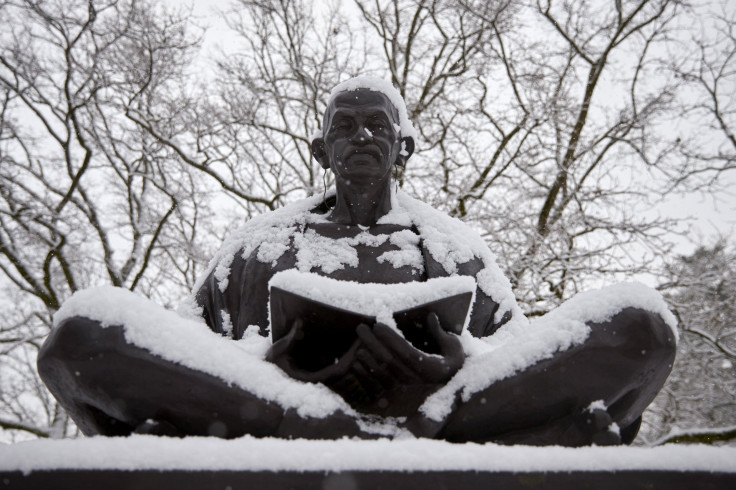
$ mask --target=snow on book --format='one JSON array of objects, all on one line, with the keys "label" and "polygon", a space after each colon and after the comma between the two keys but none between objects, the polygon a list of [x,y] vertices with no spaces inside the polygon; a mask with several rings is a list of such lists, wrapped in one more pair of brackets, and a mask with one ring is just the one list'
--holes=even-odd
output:
[{"label": "snow on book", "polygon": [[269,283],[271,334],[274,343],[288,334],[297,318],[302,320],[304,336],[299,341],[293,354],[302,368],[316,370],[331,364],[349,349],[357,338],[356,329],[361,323],[371,326],[379,322],[395,329],[415,347],[425,352],[437,353],[437,345],[424,327],[429,313],[436,313],[443,329],[459,335],[467,324],[476,284],[472,277],[462,276],[436,278],[423,282],[392,284],[361,283],[337,280],[311,273],[289,270],[275,274]]}]

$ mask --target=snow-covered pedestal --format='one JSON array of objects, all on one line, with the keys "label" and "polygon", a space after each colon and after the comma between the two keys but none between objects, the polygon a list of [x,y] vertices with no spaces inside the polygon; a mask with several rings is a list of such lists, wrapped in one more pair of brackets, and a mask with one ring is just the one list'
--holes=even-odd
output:
[{"label": "snow-covered pedestal", "polygon": [[373,488],[524,488],[564,489],[571,488],[619,489],[653,488],[672,489],[684,488],[711,489],[736,488],[736,448],[693,445],[672,445],[654,448],[618,447],[598,447],[572,448],[453,444],[441,441],[415,439],[362,441],[356,440],[318,441],[244,438],[233,440],[206,438],[171,439],[148,436],[133,436],[126,438],[93,438],[73,440],[36,441],[0,446],[0,488],[102,488],[109,490],[128,488],[312,488],[335,489]]}]

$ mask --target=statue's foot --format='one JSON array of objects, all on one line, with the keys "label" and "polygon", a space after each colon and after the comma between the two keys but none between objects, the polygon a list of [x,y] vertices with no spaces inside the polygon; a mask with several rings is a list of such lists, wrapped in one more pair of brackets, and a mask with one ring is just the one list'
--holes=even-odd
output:
[{"label": "statue's foot", "polygon": [[588,435],[590,442],[595,445],[599,446],[620,445],[622,441],[620,430],[618,426],[613,420],[608,412],[602,408],[588,408],[579,415],[576,425],[582,428]]},{"label": "statue's foot", "polygon": [[171,437],[183,437],[179,430],[171,424],[165,421],[148,419],[136,427],[133,433],[138,434]]}]

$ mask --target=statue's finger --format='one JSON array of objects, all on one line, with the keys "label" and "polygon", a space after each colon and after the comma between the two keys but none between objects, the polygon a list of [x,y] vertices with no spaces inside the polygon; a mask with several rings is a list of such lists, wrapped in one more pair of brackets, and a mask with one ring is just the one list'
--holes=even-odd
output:
[{"label": "statue's finger", "polygon": [[[434,383],[446,381],[462,366],[464,355],[459,339],[453,335],[442,332],[442,338],[445,342],[442,346],[440,355],[424,353],[416,349],[403,339],[398,338],[403,342],[396,342],[398,336],[386,326],[374,329],[376,337],[388,347],[395,355],[401,359],[403,365],[412,371],[421,381]],[[432,320],[434,324],[432,328],[440,328],[438,319],[436,317]]]},{"label": "statue's finger", "polygon": [[[401,382],[408,383],[416,382],[420,379],[414,369],[407,365],[403,357],[397,354],[394,348],[388,348],[384,340],[385,336],[378,338],[378,330],[385,328],[391,330],[386,326],[381,324],[377,324],[371,329],[363,325],[358,327],[357,332],[363,344],[373,355],[376,360],[385,364],[395,378]],[[414,349],[406,341],[393,332],[390,332],[401,342],[405,343],[409,348]]]},{"label": "statue's finger", "polygon": [[358,350],[356,354],[357,358],[369,373],[381,384],[384,389],[391,389],[396,386],[397,382],[396,376],[388,370],[388,363],[380,362],[373,356],[369,350],[364,348]]},{"label": "statue's finger", "polygon": [[299,338],[303,337],[303,321],[299,318],[294,321],[290,330],[286,335],[272,344],[266,355],[266,360],[275,364],[288,373],[292,373],[291,364],[288,360],[289,355]]},{"label": "statue's finger", "polygon": [[430,334],[437,342],[439,346],[439,351],[449,364],[453,366],[459,363],[458,368],[462,365],[464,358],[464,353],[459,338],[454,334],[446,332],[441,326],[438,316],[432,311],[427,318],[427,327]]},{"label": "statue's finger", "polygon": [[393,357],[391,351],[384,346],[376,337],[372,329],[365,325],[363,323],[357,327],[356,331],[359,338],[368,349],[375,355],[377,359],[387,364]]},{"label": "statue's finger", "polygon": [[379,323],[374,326],[373,332],[377,339],[392,352],[394,358],[397,356],[410,365],[414,365],[424,360],[425,354],[415,348],[405,339],[400,336],[388,326]]},{"label": "statue's finger", "polygon": [[369,373],[362,363],[356,362],[351,365],[351,373],[357,378],[365,392],[367,393],[372,400],[385,390],[378,380]]},{"label": "statue's finger", "polygon": [[350,370],[350,365],[355,362],[355,354],[361,344],[360,339],[356,339],[346,353],[341,356],[336,363],[326,367],[317,372],[322,379],[327,379],[334,376],[342,376]]},{"label": "statue's finger", "polygon": [[303,339],[304,335],[304,323],[301,318],[297,318],[293,323],[290,331],[288,336],[291,342],[299,341],[299,340]]},{"label": "statue's finger", "polygon": [[353,373],[347,373],[346,375],[335,380],[329,384],[330,388],[344,398],[347,402],[358,402],[365,403],[369,401],[367,395],[360,382]]},{"label": "statue's finger", "polygon": [[293,348],[294,344],[304,336],[303,331],[303,321],[298,317],[293,323],[287,335],[283,337],[272,345],[280,351],[288,352]]}]

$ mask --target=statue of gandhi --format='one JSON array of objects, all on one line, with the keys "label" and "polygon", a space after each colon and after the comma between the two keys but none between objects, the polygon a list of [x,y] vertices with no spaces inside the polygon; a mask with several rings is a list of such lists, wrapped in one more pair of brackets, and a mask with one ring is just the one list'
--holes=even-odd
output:
[{"label": "statue of gandhi", "polygon": [[[333,363],[315,368],[294,353],[303,335],[301,320],[295,320],[288,334],[271,344],[261,362],[271,362],[298,382],[323,384],[344,399],[350,409],[319,417],[307,417],[201,370],[170,362],[125,339],[123,325],[106,325],[81,315],[65,319],[55,326],[39,355],[38,368],[44,382],[85,434],[123,435],[138,433],[178,436],[211,435],[230,438],[245,435],[297,438],[379,437],[366,428],[365,421],[390,421],[404,433],[456,442],[493,442],[506,444],[561,445],[618,444],[631,442],[638,431],[642,413],[662,386],[672,366],[675,350],[674,332],[658,313],[641,308],[623,307],[606,319],[587,322],[588,335],[478,389],[456,393],[445,416],[438,419],[420,409],[426,400],[460,375],[468,357],[459,336],[446,330],[435,314],[428,315],[423,325],[436,348],[431,354],[412,346],[400,333],[384,324],[358,325],[354,344]],[[473,339],[489,339],[521,315],[511,293],[483,286],[489,273],[498,269],[487,250],[462,254],[463,244],[454,235],[465,226],[398,191],[392,178],[395,168],[404,167],[414,150],[413,130],[399,93],[387,83],[361,77],[342,84],[334,90],[324,115],[323,132],[311,142],[312,156],[335,176],[334,196],[312,200],[307,212],[297,213],[278,230],[289,230],[279,247],[266,246],[270,238],[253,225],[241,250],[226,260],[227,278],[214,265],[192,294],[200,316],[213,332],[240,340],[248,331],[269,337],[269,281],[277,272],[294,269],[322,275],[341,281],[394,284],[458,275],[475,277],[479,282],[464,333]],[[457,250],[439,244],[457,243]]]}]

